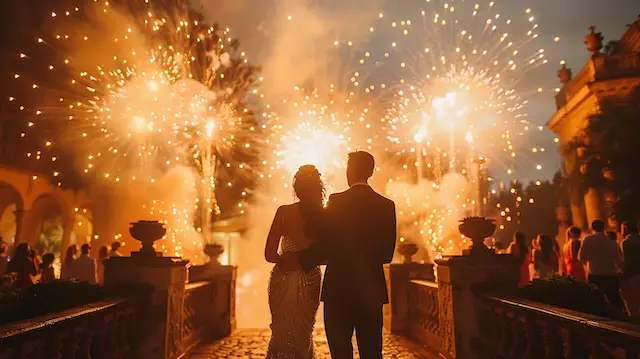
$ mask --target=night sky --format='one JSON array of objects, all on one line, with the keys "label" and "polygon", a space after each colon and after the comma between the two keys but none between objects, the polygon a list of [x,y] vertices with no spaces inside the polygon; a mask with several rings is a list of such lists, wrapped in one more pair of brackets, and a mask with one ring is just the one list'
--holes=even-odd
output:
[{"label": "night sky", "polygon": [[[561,167],[561,159],[554,142],[554,135],[544,127],[555,112],[555,89],[560,86],[556,73],[564,59],[575,74],[584,66],[589,55],[583,42],[590,25],[595,25],[598,31],[603,33],[606,41],[619,39],[628,25],[635,21],[640,13],[640,0],[495,0],[501,14],[527,24],[522,18],[522,9],[531,8],[539,26],[540,46],[544,48],[548,64],[523,75],[526,92],[524,96],[529,102],[527,112],[532,130],[527,136],[515,141],[518,165],[514,176],[523,182],[549,178]],[[380,10],[395,20],[415,13],[426,6],[424,1],[404,0],[231,0],[224,1],[191,0],[198,8],[202,5],[208,17],[232,28],[233,32],[240,40],[243,47],[249,50],[251,60],[261,65],[282,57],[298,55],[299,59],[308,59],[308,43],[332,42],[333,33],[344,34],[352,33],[357,38],[356,29],[367,29]],[[280,37],[291,36],[286,55],[277,45],[276,34],[288,14],[295,14],[299,21],[302,13],[309,18],[301,22],[295,34],[285,31],[280,31]],[[476,3],[487,5],[489,0],[448,1],[448,2],[469,7]],[[309,29],[316,19],[323,25],[324,34],[311,33]],[[496,169],[490,174],[506,182],[512,177]],[[290,75],[279,71],[279,81],[283,83],[298,79]],[[532,153],[532,147],[544,148],[544,152]],[[557,36],[561,39],[557,43],[552,40]],[[536,171],[536,165],[542,165],[542,169]],[[538,87],[545,90],[541,93],[537,92]]]}]

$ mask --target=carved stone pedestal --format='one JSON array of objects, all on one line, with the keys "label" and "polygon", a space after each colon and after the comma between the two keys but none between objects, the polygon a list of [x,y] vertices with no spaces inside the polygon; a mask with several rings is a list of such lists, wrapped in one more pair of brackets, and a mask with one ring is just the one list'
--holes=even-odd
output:
[{"label": "carved stone pedestal", "polygon": [[391,304],[386,306],[384,312],[384,327],[394,333],[399,333],[405,330],[409,310],[408,305],[408,286],[410,281],[415,279],[433,281],[435,282],[434,265],[432,264],[406,263],[408,264],[391,264],[385,268],[388,285],[389,298]]},{"label": "carved stone pedestal", "polygon": [[515,289],[519,280],[520,272],[518,263],[510,255],[496,255],[489,252],[476,255],[458,256],[436,261],[438,278],[438,300],[441,346],[441,354],[444,358],[451,359],[459,358],[470,359],[481,358],[482,351],[479,347],[479,333],[478,329],[475,298],[474,293],[485,291],[491,292]]},{"label": "carved stone pedestal", "polygon": [[136,323],[136,330],[130,335],[135,335],[136,353],[136,358],[145,359],[173,359],[182,354],[182,337],[184,320],[183,315],[183,307],[187,274],[186,265],[188,261],[177,258],[140,255],[132,257],[113,257],[105,261],[105,288],[139,288],[145,286],[152,288],[152,295],[139,323]]},{"label": "carved stone pedestal", "polygon": [[230,335],[236,328],[236,308],[235,295],[236,289],[237,267],[233,266],[215,265],[208,264],[200,266],[192,266],[189,270],[189,282],[208,281],[214,282],[215,290],[215,297],[212,301],[214,306],[213,333],[216,337],[221,337]]}]

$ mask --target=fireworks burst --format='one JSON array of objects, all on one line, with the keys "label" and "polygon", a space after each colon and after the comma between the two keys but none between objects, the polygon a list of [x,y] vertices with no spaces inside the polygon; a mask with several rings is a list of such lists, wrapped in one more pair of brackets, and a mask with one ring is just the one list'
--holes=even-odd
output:
[{"label": "fireworks burst", "polygon": [[[82,173],[95,185],[97,177],[111,183],[112,189],[123,183],[121,190],[141,189],[151,197],[140,201],[147,216],[163,216],[169,226],[165,242],[159,245],[167,254],[196,256],[203,241],[185,233],[204,232],[205,241],[210,239],[211,217],[221,214],[215,187],[223,184],[230,203],[232,214],[244,214],[242,195],[246,195],[247,176],[254,153],[253,131],[258,128],[246,99],[251,94],[259,95],[255,87],[257,69],[249,65],[244,52],[238,51],[238,42],[231,37],[230,30],[204,23],[199,15],[184,5],[169,5],[137,1],[118,3],[88,1],[82,5],[47,10],[48,18],[32,52],[20,53],[20,59],[31,67],[32,74],[43,74],[33,82],[32,89],[47,95],[31,94],[29,106],[21,106],[38,117],[29,123],[30,130],[22,137],[54,133],[63,135],[47,141],[48,153],[73,152],[66,160],[82,158]],[[162,177],[180,168],[195,168],[195,174],[175,177],[179,187],[199,189],[180,198],[163,196],[161,182],[171,187]],[[120,238],[126,229],[120,228],[112,233],[113,238]],[[64,178],[68,174],[56,169],[52,177]],[[14,78],[24,82],[20,72]],[[123,223],[139,219],[127,218]],[[51,155],[52,162],[59,156]]]},{"label": "fireworks burst", "polygon": [[526,110],[528,89],[522,81],[530,71],[547,62],[538,34],[538,25],[531,9],[524,7],[516,11],[495,1],[475,3],[431,0],[421,4],[415,15],[400,18],[396,15],[381,13],[369,29],[371,38],[364,49],[350,42],[335,42],[338,47],[361,48],[357,68],[352,74],[350,83],[368,97],[379,121],[367,124],[380,129],[380,134],[374,137],[374,148],[380,153],[386,153],[392,167],[400,166],[410,173],[403,176],[392,170],[386,172],[388,180],[387,194],[399,202],[399,219],[405,228],[404,236],[412,240],[419,238],[435,256],[459,253],[465,243],[464,237],[455,241],[457,220],[471,214],[480,214],[487,190],[486,160],[511,175],[528,160],[518,161],[515,140],[525,142],[531,125],[527,118]]}]

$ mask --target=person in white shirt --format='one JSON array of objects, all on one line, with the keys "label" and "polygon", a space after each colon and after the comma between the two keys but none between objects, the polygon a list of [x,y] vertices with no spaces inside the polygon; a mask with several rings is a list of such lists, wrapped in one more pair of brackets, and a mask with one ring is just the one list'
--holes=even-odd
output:
[{"label": "person in white shirt", "polygon": [[620,296],[619,287],[618,271],[623,267],[622,253],[620,248],[616,242],[611,240],[604,232],[605,226],[604,222],[600,220],[595,220],[592,224],[593,235],[586,237],[583,241],[577,258],[587,267],[588,282],[595,285],[603,291],[610,303],[624,310],[624,305]]},{"label": "person in white shirt", "polygon": [[81,246],[81,254],[74,262],[73,266],[75,278],[80,281],[86,281],[94,285],[98,283],[97,276],[97,265],[96,260],[89,255],[91,247],[86,243]]},{"label": "person in white shirt", "polygon": [[122,256],[118,251],[118,249],[120,249],[122,245],[121,242],[117,241],[116,241],[111,244],[111,250],[109,253],[109,257],[122,257]]}]

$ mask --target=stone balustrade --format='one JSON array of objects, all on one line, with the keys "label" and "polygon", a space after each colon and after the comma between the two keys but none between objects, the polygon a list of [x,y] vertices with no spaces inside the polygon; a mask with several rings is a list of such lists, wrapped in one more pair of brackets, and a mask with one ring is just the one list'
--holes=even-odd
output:
[{"label": "stone balustrade", "polygon": [[143,329],[139,325],[145,314],[145,303],[149,298],[144,295],[123,298],[118,298],[106,300],[71,309],[64,311],[17,322],[6,325],[0,327],[0,358],[15,359],[19,358],[24,359],[75,358],[81,359],[102,358],[118,359],[123,358],[135,358],[139,336],[143,334]]},{"label": "stone balustrade", "polygon": [[[193,283],[184,284],[184,300],[179,302],[181,314],[172,315],[170,320],[160,319],[157,306],[152,305],[154,290],[141,286],[119,288],[116,293],[130,293],[142,289],[139,294],[117,297],[51,314],[0,326],[0,359],[49,359],[66,358],[89,359],[118,359],[123,358],[158,359],[158,351],[166,358],[177,358],[192,346],[203,340],[222,337],[230,334],[235,328],[235,268],[230,267],[216,277]],[[164,339],[167,326],[175,327],[180,331],[171,337],[171,343]],[[163,309],[174,307],[164,304]]]},{"label": "stone balustrade", "polygon": [[640,352],[640,327],[636,325],[520,299],[478,295],[476,307],[478,318],[480,336],[477,349],[483,353],[481,357],[492,358],[570,359],[587,358],[599,359],[604,358],[637,359]]},{"label": "stone balustrade", "polygon": [[405,334],[415,340],[429,347],[434,350],[439,350],[440,346],[440,329],[438,305],[438,284],[432,281],[418,280],[411,280],[408,286],[407,292],[408,304],[408,316],[405,330]]}]

